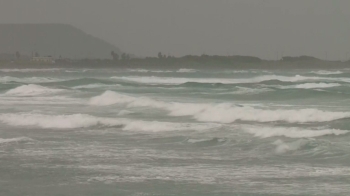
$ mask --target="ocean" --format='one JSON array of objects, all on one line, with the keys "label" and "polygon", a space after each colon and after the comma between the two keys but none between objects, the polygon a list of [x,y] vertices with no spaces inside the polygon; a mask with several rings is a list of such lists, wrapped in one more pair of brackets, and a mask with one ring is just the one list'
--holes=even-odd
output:
[{"label": "ocean", "polygon": [[45,69],[0,69],[0,196],[93,196],[97,195],[110,196],[183,196],[314,195],[350,195],[350,69],[317,70],[313,69],[273,69],[265,70],[251,69],[245,70],[211,69],[98,69],[49,68]]}]

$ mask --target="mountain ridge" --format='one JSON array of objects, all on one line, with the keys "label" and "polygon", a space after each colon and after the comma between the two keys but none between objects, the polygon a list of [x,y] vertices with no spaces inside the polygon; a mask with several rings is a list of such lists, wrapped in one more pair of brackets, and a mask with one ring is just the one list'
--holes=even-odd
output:
[{"label": "mountain ridge", "polygon": [[17,51],[24,54],[30,55],[36,52],[43,56],[52,56],[77,59],[88,58],[111,58],[110,54],[112,50],[120,54],[121,52],[119,48],[99,38],[93,36],[69,24],[49,23],[44,23],[40,24],[0,24],[0,53],[13,53]]}]

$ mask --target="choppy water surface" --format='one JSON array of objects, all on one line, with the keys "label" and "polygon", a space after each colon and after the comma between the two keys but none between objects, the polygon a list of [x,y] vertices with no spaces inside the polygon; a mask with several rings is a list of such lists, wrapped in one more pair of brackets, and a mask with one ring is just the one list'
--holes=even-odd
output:
[{"label": "choppy water surface", "polygon": [[350,70],[193,70],[189,69],[171,70],[121,69],[0,69],[0,195],[31,195],[35,196],[58,195],[190,195],[350,195]]}]

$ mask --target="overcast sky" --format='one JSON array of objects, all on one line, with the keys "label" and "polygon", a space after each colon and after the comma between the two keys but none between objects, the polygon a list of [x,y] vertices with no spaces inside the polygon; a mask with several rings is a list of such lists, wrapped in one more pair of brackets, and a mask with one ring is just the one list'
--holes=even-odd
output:
[{"label": "overcast sky", "polygon": [[188,54],[252,55],[267,59],[274,59],[279,58],[283,55],[310,55],[325,59],[345,59],[350,57],[350,0],[0,0],[0,23],[66,23],[71,24],[93,35],[101,38],[115,45],[124,51],[140,56],[156,56],[159,51],[176,56]]}]

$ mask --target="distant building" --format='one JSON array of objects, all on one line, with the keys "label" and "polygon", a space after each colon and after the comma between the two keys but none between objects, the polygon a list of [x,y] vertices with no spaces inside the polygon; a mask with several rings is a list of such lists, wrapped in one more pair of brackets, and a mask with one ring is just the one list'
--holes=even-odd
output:
[{"label": "distant building", "polygon": [[50,56],[46,57],[33,57],[32,60],[33,62],[44,63],[54,64],[55,62],[54,58]]}]

